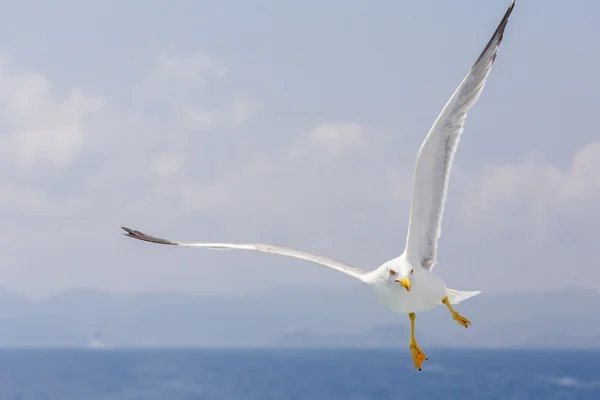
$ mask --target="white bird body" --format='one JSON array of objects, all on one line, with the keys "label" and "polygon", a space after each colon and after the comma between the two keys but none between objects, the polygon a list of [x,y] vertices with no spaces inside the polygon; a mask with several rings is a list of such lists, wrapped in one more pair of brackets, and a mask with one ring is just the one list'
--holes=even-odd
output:
[{"label": "white bird body", "polygon": [[[385,263],[373,272],[367,274],[361,279],[375,299],[391,311],[395,313],[402,313],[419,312],[428,310],[442,304],[441,300],[448,295],[444,282],[436,275],[422,268],[413,268],[403,255]],[[392,282],[388,279],[390,269],[394,271],[405,271],[415,270],[411,277],[411,290],[407,291],[404,287]]]},{"label": "white bird body", "polygon": [[480,96],[502,40],[506,24],[515,4],[513,0],[499,25],[477,60],[445,106],[432,126],[418,153],[414,177],[408,233],[404,252],[398,257],[388,261],[375,270],[369,271],[351,266],[340,261],[289,248],[265,244],[243,243],[181,242],[157,238],[123,226],[127,236],[154,243],[197,248],[252,250],[298,258],[328,267],[358,279],[366,285],[374,298],[391,311],[397,313],[409,313],[412,325],[410,346],[415,367],[419,369],[426,357],[414,340],[414,313],[431,309],[440,304],[446,305],[452,313],[454,319],[466,328],[471,322],[458,314],[451,306],[480,293],[479,291],[466,292],[448,289],[443,281],[431,271],[437,260],[437,246],[441,233],[441,227],[451,167],[465,123],[467,113]]}]

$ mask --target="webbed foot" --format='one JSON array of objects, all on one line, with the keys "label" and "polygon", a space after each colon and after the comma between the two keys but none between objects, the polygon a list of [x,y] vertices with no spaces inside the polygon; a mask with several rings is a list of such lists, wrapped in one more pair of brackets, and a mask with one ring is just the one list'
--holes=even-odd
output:
[{"label": "webbed foot", "polygon": [[461,315],[456,311],[454,309],[450,303],[448,297],[445,297],[442,301],[443,304],[448,308],[452,315],[453,319],[466,328],[471,324],[470,320],[466,318]]},{"label": "webbed foot", "polygon": [[457,312],[454,312],[452,315],[454,320],[456,321],[464,327],[467,328],[471,324],[470,320],[464,317]]},{"label": "webbed foot", "polygon": [[416,340],[412,339],[411,339],[409,343],[409,346],[411,354],[415,368],[421,371],[423,361],[428,360],[427,356],[426,355],[423,351],[418,344]]}]

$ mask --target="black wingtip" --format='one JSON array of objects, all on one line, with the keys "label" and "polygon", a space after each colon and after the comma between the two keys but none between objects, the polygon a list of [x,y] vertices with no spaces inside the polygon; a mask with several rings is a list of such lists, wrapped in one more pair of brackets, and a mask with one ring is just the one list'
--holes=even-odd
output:
[{"label": "black wingtip", "polygon": [[128,233],[132,233],[134,231],[131,229],[126,227],[122,227],[120,228],[124,230]]},{"label": "black wingtip", "polygon": [[508,22],[508,20],[516,4],[516,0],[512,0],[512,1],[499,24],[492,36],[476,61],[473,65],[472,69],[476,67],[477,65],[489,50],[491,46],[495,45],[496,49],[491,61],[493,63],[495,60],[497,53],[497,49],[501,43],[503,39],[504,32]]},{"label": "black wingtip", "polygon": [[132,238],[153,243],[163,244],[170,245],[177,245],[177,243],[163,239],[151,236],[136,230],[131,229],[126,227],[120,227],[127,232],[124,235]]}]

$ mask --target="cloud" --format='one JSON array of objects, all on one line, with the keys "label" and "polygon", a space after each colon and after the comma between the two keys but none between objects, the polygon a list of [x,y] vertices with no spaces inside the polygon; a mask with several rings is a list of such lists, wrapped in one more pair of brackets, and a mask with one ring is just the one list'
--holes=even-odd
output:
[{"label": "cloud", "polygon": [[102,113],[104,102],[102,98],[88,94],[79,88],[74,87],[65,92],[55,90],[48,79],[40,73],[15,71],[7,60],[3,60],[0,64],[0,125],[3,133],[0,139],[0,151],[5,161],[10,159],[14,167],[29,168],[39,166],[66,167],[83,152],[86,142],[85,133],[94,123],[96,117]]},{"label": "cloud", "polygon": [[600,215],[596,211],[600,195],[600,142],[594,141],[575,153],[567,169],[562,170],[546,161],[540,156],[532,155],[520,163],[488,166],[478,173],[467,173],[462,170],[458,177],[464,219],[469,225],[471,229],[478,230],[485,225],[490,231],[524,229],[541,234],[568,221],[575,222],[596,223],[600,222]]},{"label": "cloud", "polygon": [[[148,90],[132,107],[116,106],[110,99],[76,87],[61,87],[40,72],[24,72],[6,62],[0,66],[0,124],[2,128],[0,216],[7,231],[1,233],[5,247],[0,260],[5,285],[28,293],[41,293],[69,286],[84,285],[131,290],[162,288],[210,290],[219,286],[241,291],[272,284],[289,282],[290,273],[273,273],[294,260],[243,254],[173,252],[162,247],[124,241],[117,227],[124,225],[181,240],[220,240],[272,242],[324,254],[370,269],[402,252],[406,233],[414,164],[420,141],[410,144],[396,134],[378,131],[358,119],[329,120],[318,114],[272,127],[259,118],[267,106],[227,73],[227,67],[208,55],[170,55],[159,58],[151,69],[154,82],[141,70],[139,84]],[[537,155],[514,164],[490,165],[480,171],[464,170],[459,157],[451,179],[449,206],[454,210],[446,214],[442,244],[460,251],[502,233],[526,230],[535,235],[568,221],[598,221],[593,211],[600,195],[599,174],[600,142],[592,142],[575,154],[571,165],[563,171]],[[338,276],[318,267],[297,266],[307,272],[292,276],[297,284],[338,284]],[[453,256],[443,247],[440,262]],[[260,131],[251,124],[258,120]]]},{"label": "cloud", "polygon": [[234,99],[232,104],[230,107],[230,113],[231,123],[236,127],[244,126],[248,122],[259,112],[262,106],[257,100],[245,95],[237,95]]},{"label": "cloud", "polygon": [[338,161],[343,158],[365,147],[367,140],[364,128],[357,123],[353,122],[327,122],[319,124],[310,130],[297,141],[291,150],[289,155],[292,160],[297,160],[304,157],[313,156],[315,152],[320,153],[320,156],[328,158],[334,161]]},{"label": "cloud", "polygon": [[[116,269],[122,269],[110,255],[115,253],[103,244],[123,239],[117,234],[120,224],[150,218],[159,227],[162,221],[176,221],[197,211],[211,213],[223,199],[214,178],[222,174],[214,163],[219,158],[218,149],[226,149],[219,136],[228,129],[223,117],[233,110],[240,129],[254,116],[258,107],[251,96],[238,97],[236,89],[231,89],[224,104],[205,93],[201,103],[196,98],[183,96],[183,102],[171,102],[171,95],[188,89],[180,86],[186,82],[205,86],[224,75],[225,68],[209,56],[187,57],[162,57],[158,62],[161,80],[154,82],[154,96],[142,96],[136,108],[115,107],[109,100],[77,87],[59,87],[42,73],[24,71],[5,61],[0,66],[0,126],[3,132],[0,138],[0,177],[3,187],[0,197],[0,218],[8,232],[2,236],[7,250],[0,254],[5,286],[31,293],[41,292],[88,282],[114,288]],[[143,272],[133,267],[127,274],[132,277]],[[37,243],[35,252],[30,251],[32,241]],[[90,253],[98,253],[94,260],[87,258]],[[212,148],[217,150],[214,157],[210,157]],[[19,268],[13,267],[18,259]],[[202,131],[210,126],[212,131]]]},{"label": "cloud", "polygon": [[219,60],[205,53],[193,53],[188,55],[168,54],[160,54],[146,83],[146,89],[156,108],[172,114],[171,118],[177,118],[186,125],[200,129],[239,129],[244,127],[256,117],[263,107],[259,100],[245,93],[238,87],[234,77],[229,76],[228,68]]},{"label": "cloud", "polygon": [[227,68],[220,62],[209,55],[204,53],[195,53],[182,57],[169,54],[160,54],[158,62],[153,74],[155,80],[161,84],[170,85],[187,85],[199,86],[203,85],[212,77],[223,78],[227,73]]},{"label": "cloud", "polygon": [[153,164],[154,171],[158,174],[162,176],[169,176],[175,174],[180,168],[182,164],[182,160],[178,157],[173,155],[165,155],[155,160]]},{"label": "cloud", "polygon": [[184,120],[188,121],[193,124],[203,126],[207,126],[214,122],[215,118],[215,115],[200,108],[195,108],[191,107],[183,110],[182,116]]}]

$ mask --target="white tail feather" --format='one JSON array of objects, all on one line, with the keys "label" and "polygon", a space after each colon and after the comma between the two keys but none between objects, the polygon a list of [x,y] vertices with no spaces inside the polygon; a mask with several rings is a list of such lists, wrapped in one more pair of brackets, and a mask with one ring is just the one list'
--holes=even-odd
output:
[{"label": "white tail feather", "polygon": [[447,288],[446,291],[447,296],[450,303],[451,304],[457,304],[465,300],[475,296],[481,293],[481,291],[460,291]]}]

